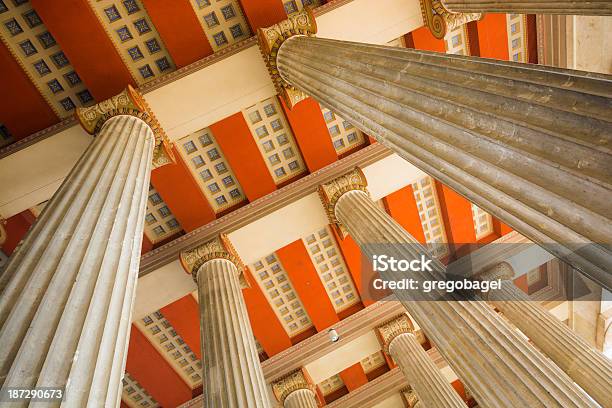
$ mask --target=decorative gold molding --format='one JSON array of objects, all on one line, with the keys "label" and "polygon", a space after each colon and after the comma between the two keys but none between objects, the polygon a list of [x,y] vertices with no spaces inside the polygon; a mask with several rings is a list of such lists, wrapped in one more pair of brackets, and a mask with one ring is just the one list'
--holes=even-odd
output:
[{"label": "decorative gold molding", "polygon": [[450,12],[444,5],[442,0],[420,0],[421,10],[424,22],[434,37],[438,39],[443,39],[447,33],[464,24],[482,19],[484,14],[480,13],[458,13]]},{"label": "decorative gold molding", "polygon": [[168,138],[155,116],[141,94],[129,84],[126,89],[117,95],[89,107],[77,108],[75,111],[75,116],[83,128],[90,134],[95,135],[99,132],[106,121],[112,117],[119,115],[129,115],[137,117],[146,122],[154,133],[155,139],[155,146],[153,154],[153,167],[156,168],[175,162],[174,155]]},{"label": "decorative gold molding", "polygon": [[298,103],[308,97],[305,93],[284,81],[280,76],[277,65],[277,56],[279,48],[286,39],[296,35],[302,35],[311,36],[317,32],[316,22],[311,10],[308,7],[301,11],[292,15],[285,20],[266,28],[259,28],[257,32],[259,47],[277,92],[284,100],[287,106],[291,109]]},{"label": "decorative gold molding", "polygon": [[242,288],[249,287],[244,275],[245,266],[228,238],[226,234],[219,234],[217,237],[192,249],[187,250],[180,252],[180,260],[182,265],[186,272],[191,274],[194,280],[197,284],[197,274],[200,267],[210,260],[217,259],[224,259],[228,260],[234,264],[238,270],[240,283]]},{"label": "decorative gold molding", "polygon": [[415,329],[409,317],[405,314],[402,314],[379,326],[375,330],[381,342],[383,349],[386,354],[389,354],[389,346],[394,338],[401,334],[410,333],[414,333]]},{"label": "decorative gold molding", "polygon": [[417,405],[420,401],[418,396],[414,390],[409,386],[401,390],[402,396],[404,399],[409,408],[417,408]]},{"label": "decorative gold molding", "polygon": [[286,398],[293,392],[302,389],[306,389],[312,391],[316,396],[317,394],[306,373],[303,367],[287,374],[284,376],[272,382],[271,385],[274,395],[282,406]]},{"label": "decorative gold molding", "polygon": [[330,222],[336,229],[339,234],[342,238],[346,237],[347,232],[344,226],[340,223],[335,214],[335,207],[340,197],[345,193],[352,190],[357,190],[367,192],[367,181],[363,173],[360,168],[356,167],[355,169],[331,181],[319,186],[318,192]]}]

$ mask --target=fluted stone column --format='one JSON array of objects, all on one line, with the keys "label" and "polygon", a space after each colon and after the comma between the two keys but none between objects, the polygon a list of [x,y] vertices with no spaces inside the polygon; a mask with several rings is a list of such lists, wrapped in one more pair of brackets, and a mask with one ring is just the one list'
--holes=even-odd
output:
[{"label": "fluted stone column", "polygon": [[423,348],[413,332],[414,328],[408,316],[402,315],[377,328],[377,332],[382,343],[384,351],[396,361],[423,406],[430,408],[467,408],[466,404],[439,370]]},{"label": "fluted stone column", "polygon": [[305,12],[259,32],[261,47],[278,91],[291,107],[309,95],[388,147],[411,163],[451,188],[558,257],[563,259],[608,289],[612,291],[612,155],[608,147],[612,142],[612,76],[533,65],[312,37],[306,35],[316,31],[312,17]]},{"label": "fluted stone column", "polygon": [[317,408],[318,406],[316,395],[314,391],[314,387],[310,382],[304,369],[300,369],[290,373],[282,378],[277,380],[272,383],[272,389],[281,406],[285,408]]},{"label": "fluted stone column", "polygon": [[[473,393],[479,402],[488,407],[580,407],[595,406],[567,375],[524,339],[485,302],[476,298],[438,290],[427,292],[420,290],[394,290],[395,294],[462,381]],[[399,281],[406,278],[413,278],[422,287],[424,281],[447,281],[445,267],[370,198],[366,190],[367,183],[360,169],[356,170],[321,186],[319,191],[331,222],[348,232],[360,247],[363,255],[370,259],[384,251],[385,255],[409,261],[423,257],[433,260],[430,265],[432,271],[399,272],[389,271],[379,271],[382,278],[388,281]]]},{"label": "fluted stone column", "polygon": [[186,270],[194,277],[198,286],[200,317],[201,346],[203,359],[204,407],[224,407],[231,408],[254,407],[270,407],[270,402],[245,302],[241,290],[246,285],[242,272],[244,267],[226,236],[223,235],[198,247],[181,253],[181,261]]},{"label": "fluted stone column", "polygon": [[603,407],[612,406],[612,394],[610,390],[610,382],[612,378],[612,362],[600,352],[592,347],[565,324],[556,318],[517,287],[511,280],[515,275],[511,265],[504,262],[479,276],[483,279],[490,280],[502,279],[502,286],[501,290],[490,291],[486,299],[496,307],[515,325],[543,352],[550,358]]},{"label": "fluted stone column", "polygon": [[612,1],[608,0],[504,0],[441,0],[449,11],[461,13],[472,12],[501,13],[542,14],[592,15],[612,15]]},{"label": "fluted stone column", "polygon": [[[79,110],[79,116],[84,127],[97,135],[44,210],[29,233],[10,259],[0,278],[0,381],[4,387],[66,387],[64,407],[100,406],[115,407],[119,401],[129,333],[130,318],[137,280],[150,173],[155,146],[162,148],[160,130],[154,131],[154,120],[139,101],[139,95],[131,88],[119,95],[90,108]],[[10,406],[27,406],[26,401]]]}]

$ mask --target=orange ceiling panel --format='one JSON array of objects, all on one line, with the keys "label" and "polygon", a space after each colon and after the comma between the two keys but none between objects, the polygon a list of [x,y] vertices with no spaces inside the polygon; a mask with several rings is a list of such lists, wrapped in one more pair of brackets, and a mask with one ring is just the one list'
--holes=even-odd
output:
[{"label": "orange ceiling panel", "polygon": [[270,26],[287,18],[287,16],[281,0],[240,0],[243,12],[246,16],[251,28],[253,32],[256,32],[257,28]]},{"label": "orange ceiling panel", "polygon": [[199,305],[190,293],[180,299],[160,309],[160,311],[199,359],[202,359],[201,352]]},{"label": "orange ceiling panel", "polygon": [[268,356],[270,357],[292,346],[291,340],[287,334],[257,283],[251,275],[251,272],[246,268],[245,275],[250,284],[250,288],[242,289],[254,335]]},{"label": "orange ceiling panel", "polygon": [[440,39],[436,39],[431,33],[427,25],[420,28],[411,32],[412,36],[412,40],[414,44],[414,48],[421,50],[425,50],[441,52],[446,52],[446,46],[445,41]]},{"label": "orange ceiling panel", "polygon": [[21,213],[15,215],[7,219],[4,226],[7,236],[6,241],[2,244],[2,249],[5,254],[11,255],[19,243],[25,236],[33,222],[33,218],[29,210],[26,210]]},{"label": "orange ceiling panel", "polygon": [[471,207],[471,203],[466,199],[448,187],[435,180],[436,189],[449,245],[455,253],[465,246],[469,247],[477,242]]},{"label": "orange ceiling panel", "polygon": [[284,112],[290,124],[300,149],[303,157],[310,172],[316,171],[337,160],[337,155],[332,143],[328,130],[319,105],[314,99],[310,98],[300,102],[291,110],[287,108],[284,101],[280,98]]},{"label": "orange ceiling panel", "polygon": [[214,135],[216,140],[228,161],[247,197],[251,202],[263,196],[276,190],[276,186],[271,176],[255,141],[241,112],[235,114],[213,124],[209,127]]},{"label": "orange ceiling panel", "polygon": [[33,6],[70,61],[72,65],[91,93],[97,101],[104,100],[119,93],[129,84],[135,85],[134,80],[95,14],[87,0],[30,0]]},{"label": "orange ceiling panel", "polygon": [[213,53],[212,47],[210,45],[191,5],[189,0],[178,1],[158,0],[142,0],[147,12],[172,58],[178,68],[188,65]]},{"label": "orange ceiling panel", "polygon": [[412,187],[409,185],[383,198],[390,215],[408,232],[419,242],[423,244],[425,243],[425,238],[419,214]]},{"label": "orange ceiling panel", "polygon": [[191,399],[192,397],[192,391],[190,388],[159,353],[144,335],[136,326],[132,325],[127,359],[126,370],[162,407],[175,407]]},{"label": "orange ceiling panel", "polygon": [[0,77],[2,81],[2,96],[0,100],[0,123],[6,127],[16,141],[57,123],[59,119],[44,98],[6,47],[4,43],[0,42]]},{"label": "orange ceiling panel", "polygon": [[151,178],[151,182],[184,230],[188,232],[208,223],[216,218],[215,214],[203,193],[197,183],[193,178],[189,170],[177,150],[173,150],[176,159],[176,163],[163,166],[152,171]]},{"label": "orange ceiling panel", "polygon": [[482,20],[477,22],[478,35],[478,39],[480,50],[480,56],[482,57],[508,60],[509,56],[508,46],[506,14],[486,14]]},{"label": "orange ceiling panel", "polygon": [[326,291],[305,247],[302,240],[298,240],[276,251],[276,254],[288,275],[290,280],[298,294],[313,324],[318,332],[326,329],[339,321],[338,317]]},{"label": "orange ceiling panel", "polygon": [[351,392],[364,385],[369,381],[363,369],[362,365],[359,362],[341,371],[339,374],[350,393]]}]

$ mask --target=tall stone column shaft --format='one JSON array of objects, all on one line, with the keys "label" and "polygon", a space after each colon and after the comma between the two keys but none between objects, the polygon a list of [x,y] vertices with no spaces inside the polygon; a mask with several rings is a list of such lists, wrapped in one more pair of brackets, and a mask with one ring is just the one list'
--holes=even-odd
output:
[{"label": "tall stone column shaft", "polygon": [[201,345],[203,358],[204,406],[213,408],[220,407],[236,408],[249,407],[271,407],[270,402],[246,306],[241,289],[245,285],[242,276],[242,264],[226,237],[223,235],[192,250],[181,253],[181,260],[187,271],[191,273],[196,280],[198,287],[200,318]]},{"label": "tall stone column shaft", "polygon": [[[66,387],[64,406],[71,407],[95,406],[115,406],[119,401],[129,334],[130,318],[137,280],[149,181],[156,136],[148,123],[148,115],[141,113],[137,116],[130,89],[99,106],[87,109],[94,121],[98,121],[100,112],[106,115],[98,124],[97,135],[45,209],[11,259],[2,275],[2,293],[0,297],[0,379],[4,387]],[[25,401],[14,406],[26,406]],[[133,108],[125,108],[131,103]]]},{"label": "tall stone column shaft", "polygon": [[311,383],[306,371],[302,368],[292,372],[279,379],[272,382],[272,389],[275,396],[283,408],[318,408],[317,397],[314,390],[314,387]]},{"label": "tall stone column shaft", "polygon": [[543,352],[550,358],[603,407],[612,406],[612,395],[610,391],[610,382],[612,378],[612,362],[600,352],[592,347],[562,322],[519,289],[511,280],[514,276],[514,272],[509,264],[502,263],[481,275],[482,279],[492,280],[503,279],[501,289],[489,292],[487,300],[496,307],[517,327]]},{"label": "tall stone column shaft", "polygon": [[530,0],[499,0],[495,1],[489,0],[441,0],[449,11],[461,13],[472,12],[501,13],[542,14],[592,15],[612,15],[612,1],[608,0],[558,0],[554,1]]},{"label": "tall stone column shaft", "polygon": [[[489,306],[483,301],[440,290],[425,291],[421,290],[395,290],[395,294],[467,387],[472,391],[478,401],[488,407],[585,407],[594,405],[582,391],[578,389],[568,376],[522,337]],[[374,203],[366,191],[366,181],[361,171],[356,170],[320,187],[320,193],[331,221],[342,226],[358,244],[364,256],[369,259],[381,254],[407,260],[419,259],[423,256],[434,261],[430,264],[432,271],[401,272],[397,271],[379,271],[381,277],[388,281],[400,281],[407,278],[413,278],[421,284],[425,281],[446,281],[446,268],[395,221]]]},{"label": "tall stone column shaft", "polygon": [[407,315],[403,315],[377,328],[378,333],[383,345],[384,350],[397,362],[405,377],[423,405],[429,408],[467,408],[465,403],[436,366],[413,333],[414,328]]},{"label": "tall stone column shaft", "polygon": [[292,17],[290,31],[287,22],[260,31],[260,43],[275,84],[290,106],[309,95],[382,143],[416,166],[575,267],[608,289],[612,289],[612,205],[612,155],[609,147],[612,143],[612,81],[610,76],[548,67],[311,37],[304,35],[315,31],[313,18],[304,12],[300,17]]}]

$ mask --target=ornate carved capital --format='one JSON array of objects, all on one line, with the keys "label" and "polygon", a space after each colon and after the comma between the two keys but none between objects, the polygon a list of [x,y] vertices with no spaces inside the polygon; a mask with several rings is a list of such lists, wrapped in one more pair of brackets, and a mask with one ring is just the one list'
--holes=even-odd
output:
[{"label": "ornate carved capital", "polygon": [[394,338],[401,334],[414,332],[414,327],[409,317],[405,314],[398,316],[376,328],[376,332],[382,344],[385,353],[389,355],[389,346]]},{"label": "ornate carved capital", "polygon": [[226,259],[233,263],[237,268],[242,288],[248,287],[244,274],[245,267],[230,241],[225,234],[220,234],[218,237],[199,246],[189,250],[182,251],[180,255],[180,260],[182,265],[186,272],[191,274],[195,282],[197,282],[197,273],[201,266],[214,259]]},{"label": "ornate carved capital", "polygon": [[106,121],[112,117],[119,115],[129,115],[137,117],[146,122],[153,131],[155,138],[155,146],[153,154],[153,167],[156,168],[170,163],[174,163],[175,159],[167,136],[148,105],[140,93],[129,84],[126,89],[119,94],[89,107],[80,107],[75,110],[75,115],[83,128],[90,134],[95,135],[99,132]]},{"label": "ornate carved capital", "polygon": [[408,408],[418,408],[420,405],[420,401],[418,396],[414,390],[410,387],[407,387],[401,390],[401,391],[403,398],[407,404]]},{"label": "ornate carved capital", "polygon": [[271,383],[272,388],[274,395],[280,403],[281,407],[283,405],[286,398],[293,392],[302,389],[307,389],[316,394],[314,387],[309,380],[307,374],[303,368],[300,368],[278,379]]},{"label": "ornate carved capital", "polygon": [[290,109],[302,100],[306,99],[309,96],[287,83],[281,78],[278,70],[276,57],[279,49],[283,42],[288,38],[295,35],[312,35],[316,33],[317,29],[315,19],[310,9],[305,7],[305,9],[272,26],[265,28],[259,28],[257,34],[261,52],[277,92],[284,100],[286,104]]},{"label": "ornate carved capital", "polygon": [[341,225],[335,214],[335,207],[340,197],[345,193],[352,190],[359,190],[367,193],[367,181],[363,173],[360,168],[356,168],[349,172],[327,183],[320,185],[318,191],[322,202],[327,214],[329,221],[337,230],[340,236],[344,238],[347,234],[345,227]]},{"label": "ornate carved capital", "polygon": [[422,15],[424,21],[436,39],[443,39],[447,33],[464,24],[474,21],[482,19],[483,15],[482,13],[458,13],[450,12],[444,5],[442,0],[420,0]]}]

